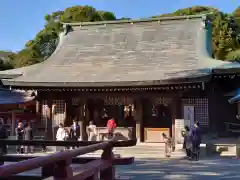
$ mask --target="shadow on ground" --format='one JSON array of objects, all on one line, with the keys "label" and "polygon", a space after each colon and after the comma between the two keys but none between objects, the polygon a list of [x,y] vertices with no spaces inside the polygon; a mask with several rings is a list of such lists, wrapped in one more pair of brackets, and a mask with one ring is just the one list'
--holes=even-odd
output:
[{"label": "shadow on ground", "polygon": [[181,159],[168,159],[156,160],[150,159],[140,160],[136,160],[134,165],[126,166],[122,166],[117,168],[117,172],[118,176],[123,178],[127,177],[134,180],[142,180],[146,179],[153,180],[167,179],[180,180],[215,180],[224,179],[228,180],[229,179],[234,180],[240,179],[240,160],[234,158],[228,157],[224,158],[217,157],[209,159],[205,158],[197,162],[192,162],[187,160]]}]

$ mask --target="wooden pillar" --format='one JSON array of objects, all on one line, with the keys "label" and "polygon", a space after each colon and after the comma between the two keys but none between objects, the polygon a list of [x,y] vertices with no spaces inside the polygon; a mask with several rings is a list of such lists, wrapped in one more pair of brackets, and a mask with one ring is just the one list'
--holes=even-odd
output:
[{"label": "wooden pillar", "polygon": [[11,124],[12,122],[11,130],[11,134],[10,132],[11,136],[15,136],[15,132],[16,120],[16,115],[14,111],[12,111],[11,114]]},{"label": "wooden pillar", "polygon": [[172,125],[171,136],[173,139],[174,141],[175,139],[175,119],[181,119],[181,111],[182,107],[181,104],[181,99],[179,95],[176,95],[172,100],[171,105],[172,109],[171,107],[172,111]]},{"label": "wooden pillar", "polygon": [[211,131],[216,132],[218,131],[217,124],[218,124],[217,119],[218,119],[217,116],[217,110],[221,108],[218,108],[218,102],[217,93],[209,93],[208,98],[208,107],[209,117],[208,115],[209,121],[209,129],[210,127]]},{"label": "wooden pillar", "polygon": [[40,107],[40,101],[38,100],[36,100],[36,114],[40,113],[40,109],[41,105]]},{"label": "wooden pillar", "polygon": [[135,104],[135,108],[134,119],[136,123],[135,127],[133,131],[133,138],[135,138],[139,141],[142,142],[143,140],[143,118],[142,109],[143,111],[142,105],[142,101],[139,97],[139,99],[136,99]]},{"label": "wooden pillar", "polygon": [[68,111],[69,107],[68,109],[69,104],[69,100],[67,98],[65,101],[65,113],[64,122],[64,126],[68,125],[67,126],[69,125],[68,120]]},{"label": "wooden pillar", "polygon": [[48,113],[46,125],[46,130],[45,135],[46,133],[46,137],[48,140],[52,140],[54,139],[53,132],[54,134],[53,129],[53,122],[52,117],[53,119],[53,113],[52,100],[49,100],[47,101],[48,105]]},{"label": "wooden pillar", "polygon": [[79,121],[80,129],[80,133],[82,140],[87,140],[87,134],[86,129],[88,122],[88,118],[89,120],[88,115],[89,113],[88,112],[87,101],[85,100],[84,99],[82,103],[81,103],[79,115]]}]

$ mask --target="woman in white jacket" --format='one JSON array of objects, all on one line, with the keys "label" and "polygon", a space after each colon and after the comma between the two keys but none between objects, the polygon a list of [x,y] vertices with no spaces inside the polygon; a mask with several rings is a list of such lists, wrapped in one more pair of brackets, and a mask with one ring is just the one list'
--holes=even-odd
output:
[{"label": "woman in white jacket", "polygon": [[66,133],[64,127],[62,123],[61,124],[60,122],[59,127],[56,134],[56,140],[59,141],[64,141],[66,136]]}]

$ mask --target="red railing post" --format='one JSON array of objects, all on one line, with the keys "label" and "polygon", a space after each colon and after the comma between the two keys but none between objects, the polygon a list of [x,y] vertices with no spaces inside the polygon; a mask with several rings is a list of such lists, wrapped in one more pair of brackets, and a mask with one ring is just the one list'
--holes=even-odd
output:
[{"label": "red railing post", "polygon": [[[115,169],[113,165],[111,167],[104,170],[100,172],[100,179],[103,180],[114,180],[115,178]],[[103,149],[103,154],[102,152],[101,158],[110,162],[111,163],[113,162],[114,156],[113,152],[112,151],[113,147],[111,146],[109,146]]]},{"label": "red railing post", "polygon": [[98,180],[98,173],[94,174],[94,175],[87,178],[84,180]]},{"label": "red railing post", "polygon": [[73,172],[71,166],[72,160],[70,157],[70,159],[57,162],[54,166],[53,174],[54,180],[67,180],[69,178],[73,177]]}]

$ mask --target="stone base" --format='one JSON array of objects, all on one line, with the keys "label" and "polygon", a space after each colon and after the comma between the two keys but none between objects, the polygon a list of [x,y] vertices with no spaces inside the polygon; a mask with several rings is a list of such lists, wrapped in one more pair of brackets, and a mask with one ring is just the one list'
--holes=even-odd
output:
[{"label": "stone base", "polygon": [[240,158],[240,144],[236,144],[236,157],[239,158]]}]

